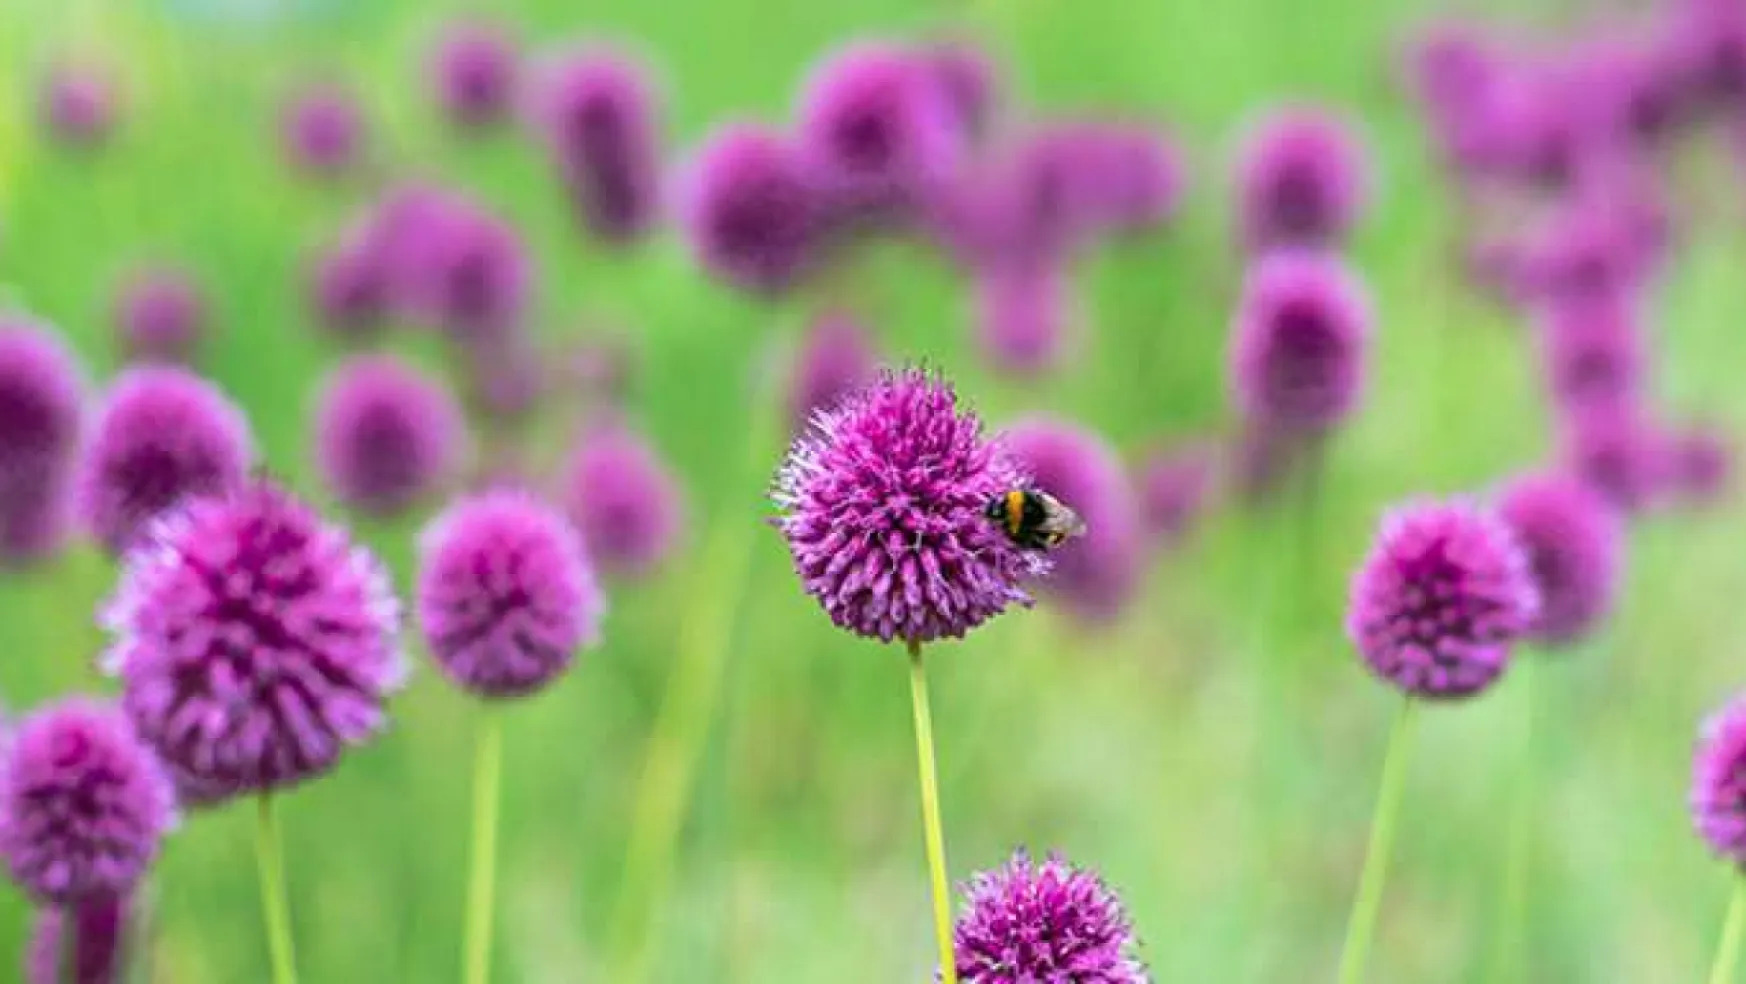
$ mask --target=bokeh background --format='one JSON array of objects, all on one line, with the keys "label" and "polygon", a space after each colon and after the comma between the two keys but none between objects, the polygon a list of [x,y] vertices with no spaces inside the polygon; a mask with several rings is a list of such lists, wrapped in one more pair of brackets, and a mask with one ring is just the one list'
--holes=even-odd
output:
[{"label": "bokeh background", "polygon": [[[881,245],[854,274],[857,309],[887,355],[939,365],[995,424],[1040,409],[1090,426],[1135,457],[1156,442],[1231,436],[1223,353],[1244,260],[1230,232],[1229,158],[1247,120],[1284,99],[1325,102],[1360,122],[1376,172],[1375,198],[1348,250],[1375,295],[1377,329],[1366,406],[1331,444],[1312,536],[1291,504],[1214,503],[1183,541],[1151,555],[1143,593],[1118,624],[1087,627],[1048,607],[1010,615],[931,657],[947,841],[954,879],[998,863],[1020,844],[1097,868],[1124,897],[1158,981],[1292,981],[1330,978],[1361,856],[1393,694],[1365,674],[1341,632],[1346,582],[1386,506],[1414,494],[1484,489],[1551,454],[1553,434],[1523,316],[1470,287],[1456,261],[1457,204],[1396,70],[1397,43],[1436,9],[1403,0],[1135,3],[1125,0],[504,2],[491,7],[536,52],[574,40],[612,38],[643,51],[663,73],[673,158],[724,117],[785,121],[809,64],[855,36],[977,38],[998,56],[1012,100],[1039,113],[1095,111],[1157,121],[1184,149],[1189,185],[1168,231],[1103,247],[1074,267],[1081,328],[1069,362],[1038,381],[1005,380],[976,358],[964,278],[911,242]],[[25,309],[61,328],[99,381],[122,363],[110,323],[114,283],[137,264],[169,257],[198,274],[213,311],[196,364],[246,407],[271,469],[325,503],[311,464],[308,411],[315,382],[340,351],[312,327],[302,266],[389,177],[421,176],[467,189],[517,225],[536,260],[535,331],[553,342],[609,329],[631,340],[637,358],[626,413],[671,463],[685,487],[685,546],[652,578],[612,585],[604,641],[557,687],[507,717],[497,979],[530,982],[604,981],[636,783],[687,612],[714,596],[727,654],[680,840],[672,891],[652,918],[653,978],[663,981],[925,980],[933,958],[902,653],[837,632],[798,588],[759,494],[780,453],[772,442],[747,481],[748,423],[771,392],[796,318],[703,277],[670,225],[628,253],[580,237],[538,143],[514,126],[484,140],[460,139],[441,121],[424,88],[423,53],[456,8],[407,0],[99,3],[24,0],[0,5],[0,305]],[[1684,792],[1696,722],[1739,681],[1746,512],[1730,500],[1633,521],[1623,606],[1599,638],[1536,669],[1540,790],[1527,932],[1533,981],[1690,981],[1706,967],[1729,881],[1690,833]],[[300,966],[311,982],[443,980],[457,973],[474,705],[420,666],[385,738],[282,803]],[[1525,702],[1513,676],[1481,700],[1424,712],[1371,972],[1385,983],[1486,980]],[[1728,427],[1746,417],[1741,165],[1723,127],[1682,144],[1671,196],[1682,242],[1651,300],[1656,399]],[[188,817],[153,878],[154,980],[190,984],[266,979],[247,808]],[[103,690],[92,610],[114,584],[113,562],[83,542],[44,568],[0,574],[0,690],[15,709],[73,690]],[[309,182],[285,166],[276,129],[285,95],[310,79],[340,80],[362,98],[371,167],[341,182]],[[125,97],[121,127],[100,154],[57,150],[36,125],[36,90],[45,65],[71,52],[115,66]],[[1454,12],[1531,29],[1573,23],[1578,5],[1491,3]],[[407,584],[418,517],[358,524]],[[11,887],[0,889],[0,967],[17,967],[29,907]],[[453,369],[429,334],[398,332],[387,345],[441,373]],[[744,560],[706,562],[704,548],[736,528]],[[555,455],[577,421],[544,420],[540,445]]]}]

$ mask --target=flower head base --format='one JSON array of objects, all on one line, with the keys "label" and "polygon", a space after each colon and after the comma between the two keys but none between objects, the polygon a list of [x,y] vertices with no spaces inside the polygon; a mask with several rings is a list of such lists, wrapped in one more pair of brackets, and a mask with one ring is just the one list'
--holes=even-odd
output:
[{"label": "flower head base", "polygon": [[1546,475],[1521,478],[1505,489],[1497,508],[1525,551],[1542,606],[1531,635],[1547,645],[1567,645],[1588,634],[1612,607],[1620,576],[1623,530],[1613,506],[1590,487],[1569,477]]},{"label": "flower head base", "polygon": [[1353,578],[1346,631],[1374,674],[1416,698],[1451,699],[1472,696],[1491,684],[1504,670],[1512,644],[1531,629],[1540,607],[1526,557],[1510,529],[1492,515],[1458,502],[1409,505],[1387,516],[1374,549]]},{"label": "flower head base", "polygon": [[564,478],[564,504],[572,522],[580,529],[589,557],[609,574],[636,578],[651,571],[672,552],[683,527],[680,489],[653,447],[635,432],[619,424],[606,424],[593,428],[576,447]]},{"label": "flower head base", "polygon": [[0,768],[0,851],[14,879],[41,904],[65,906],[130,893],[156,856],[163,836],[175,824],[174,793],[161,765],[135,735],[127,720],[109,706],[75,699],[32,714],[19,725]]},{"label": "flower head base", "polygon": [[457,685],[480,696],[498,698],[528,695],[543,688],[571,665],[576,648],[596,640],[604,603],[577,535],[562,516],[524,493],[502,489],[459,501],[430,523],[421,537],[417,601],[419,622],[439,667]]},{"label": "flower head base", "polygon": [[[27,958],[25,984],[115,984],[121,980],[128,955],[132,904],[127,899],[110,895],[79,903],[67,911],[52,906],[36,912]],[[72,964],[69,974],[63,974],[63,963],[70,954]],[[70,952],[65,933],[73,933]]]},{"label": "flower head base", "polygon": [[1705,722],[1694,757],[1689,805],[1695,830],[1717,855],[1737,866],[1746,866],[1746,697],[1737,696]]},{"label": "flower head base", "polygon": [[1145,984],[1149,978],[1143,966],[1130,955],[1135,943],[1129,921],[1118,898],[1096,875],[1072,867],[1056,855],[1036,864],[1022,849],[1002,868],[976,875],[965,888],[967,908],[957,921],[954,934],[958,978],[966,984],[1034,984],[1062,982],[1077,984]]},{"label": "flower head base", "polygon": [[820,222],[818,192],[799,155],[784,137],[754,125],[728,125],[710,135],[690,166],[681,203],[686,234],[699,263],[712,274],[737,287],[764,294],[782,293],[800,279],[818,262]]},{"label": "flower head base", "polygon": [[128,371],[111,386],[83,452],[74,494],[84,523],[109,550],[119,553],[128,547],[152,519],[188,497],[223,492],[242,483],[255,457],[250,429],[241,411],[213,385],[186,370],[168,367],[144,367]]},{"label": "flower head base", "polygon": [[1348,415],[1358,403],[1363,383],[1371,319],[1369,301],[1361,283],[1343,263],[1330,255],[1282,250],[1259,258],[1249,272],[1234,325],[1230,371],[1232,388],[1238,403],[1251,422],[1285,432],[1312,433],[1324,431]]},{"label": "flower head base", "polygon": [[816,417],[810,430],[796,439],[776,480],[774,499],[781,511],[777,521],[805,590],[815,597],[835,624],[864,637],[920,643],[962,635],[1013,605],[1031,601],[1021,586],[1048,568],[1042,555],[1017,548],[983,513],[990,499],[1027,483],[1026,475],[997,447],[984,440],[980,420],[959,408],[953,387],[922,369],[891,372]]},{"label": "flower head base", "polygon": [[163,269],[142,272],[124,285],[116,301],[116,322],[121,344],[130,359],[137,361],[187,362],[205,329],[207,318],[205,302],[191,279],[177,270]]},{"label": "flower head base", "polygon": [[390,514],[406,509],[452,475],[464,454],[465,434],[461,413],[452,396],[438,383],[388,356],[360,356],[342,365],[324,385],[315,417],[317,462],[326,481],[340,500],[351,506],[374,514]]},{"label": "flower head base", "polygon": [[0,313],[0,563],[34,559],[52,551],[62,541],[67,513],[67,491],[81,429],[83,384],[74,358],[50,328]]},{"label": "flower head base", "polygon": [[199,498],[158,521],[149,543],[130,553],[117,590],[101,617],[113,640],[105,665],[122,680],[124,709],[146,741],[168,765],[185,802],[213,803],[234,795],[286,787],[331,769],[345,748],[370,740],[384,725],[384,702],[405,676],[398,643],[399,609],[385,570],[376,558],[287,492],[267,482],[254,482],[221,496]]}]

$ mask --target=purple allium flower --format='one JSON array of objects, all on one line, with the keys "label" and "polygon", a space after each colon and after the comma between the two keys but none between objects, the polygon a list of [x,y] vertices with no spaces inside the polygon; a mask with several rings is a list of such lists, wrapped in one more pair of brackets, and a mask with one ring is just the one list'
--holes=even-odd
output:
[{"label": "purple allium flower", "polygon": [[1746,97],[1746,13],[1729,0],[1687,0],[1671,8],[1670,35],[1664,41],[1682,79],[1687,94],[1705,109],[1726,111],[1739,108],[1742,97]]},{"label": "purple allium flower", "polygon": [[149,544],[129,553],[115,594],[102,611],[102,622],[113,638],[104,666],[122,680],[122,705],[142,737],[167,764],[184,803],[214,803],[233,796],[287,787],[331,769],[346,747],[365,743],[384,727],[384,702],[405,676],[398,640],[400,612],[386,570],[373,555],[288,492],[259,480],[222,495],[195,499],[158,521]]},{"label": "purple allium flower", "polygon": [[998,70],[987,51],[973,43],[961,40],[946,40],[926,46],[920,56],[963,141],[972,144],[989,130],[996,114],[1000,83]]},{"label": "purple allium flower", "polygon": [[1146,984],[1150,977],[1132,953],[1136,944],[1129,919],[1116,895],[1093,873],[1075,868],[1055,854],[1038,864],[1021,849],[1002,868],[977,874],[963,889],[967,904],[954,929],[957,977],[965,984]]},{"label": "purple allium flower", "polygon": [[1142,520],[1148,535],[1157,541],[1173,542],[1181,538],[1199,517],[1212,490],[1216,469],[1216,451],[1206,443],[1194,442],[1155,450],[1142,461],[1135,477],[1136,494]]},{"label": "purple allium flower", "polygon": [[106,393],[81,456],[75,490],[78,511],[87,528],[112,552],[119,553],[135,542],[150,521],[187,497],[223,492],[243,482],[254,461],[254,447],[249,425],[242,411],[214,385],[186,370],[170,367],[141,367],[122,374]]},{"label": "purple allium flower", "polygon": [[0,562],[26,561],[51,552],[61,542],[67,516],[66,497],[80,434],[83,383],[75,359],[51,329],[14,315],[0,314]]},{"label": "purple allium flower", "polygon": [[1522,477],[1511,483],[1502,493],[1496,508],[1502,521],[1512,529],[1526,556],[1542,607],[1529,634],[1537,641],[1550,646],[1565,646],[1589,634],[1612,607],[1620,579],[1623,532],[1619,517],[1610,503],[1584,483],[1568,477],[1547,474]]},{"label": "purple allium flower", "polygon": [[87,148],[103,143],[113,130],[116,120],[118,99],[112,76],[97,66],[64,62],[53,66],[44,79],[40,99],[41,120],[48,133],[63,146]]},{"label": "purple allium flower", "polygon": [[773,497],[781,512],[775,523],[784,535],[805,591],[815,597],[835,624],[864,637],[920,643],[962,635],[1013,605],[1031,602],[1022,585],[1046,573],[1047,561],[1038,552],[1019,550],[983,513],[989,501],[1029,480],[998,446],[983,439],[981,420],[960,408],[953,387],[922,369],[891,372],[817,416],[810,430],[796,439],[777,477]]},{"label": "purple allium flower", "polygon": [[814,68],[802,91],[797,116],[798,139],[803,158],[823,185],[831,214],[848,219],[902,219],[929,199],[957,166],[962,148],[955,122],[955,109],[946,102],[927,63],[908,50],[888,44],[863,41],[833,53]]},{"label": "purple allium flower", "polygon": [[816,318],[809,325],[796,356],[789,381],[789,413],[796,430],[803,428],[816,412],[830,408],[845,396],[872,381],[877,373],[877,358],[872,340],[854,317],[842,312],[830,312]]},{"label": "purple allium flower", "polygon": [[1689,805],[1695,830],[1718,856],[1736,865],[1746,865],[1746,697],[1736,696],[1704,723],[1694,755],[1692,779],[1689,796]]},{"label": "purple allium flower", "polygon": [[1100,435],[1066,422],[1046,417],[1032,417],[1015,423],[1001,434],[1004,449],[1031,477],[1033,484],[1074,510],[1085,523],[1086,531],[1052,553],[1053,569],[1039,586],[1079,618],[1093,622],[1116,618],[1135,594],[1140,582],[1143,539],[1137,501],[1116,453]]},{"label": "purple allium flower", "polygon": [[308,290],[311,311],[320,325],[336,338],[359,340],[374,337],[386,328],[389,305],[391,299],[388,272],[373,242],[363,235],[352,235],[321,253],[310,267]]},{"label": "purple allium flower", "polygon": [[308,173],[329,176],[345,171],[356,163],[362,149],[363,127],[360,111],[354,97],[346,90],[330,83],[317,83],[309,86],[291,96],[284,108],[281,122],[283,149],[287,159],[296,167]]},{"label": "purple allium flower", "polygon": [[596,642],[604,603],[578,536],[563,516],[522,491],[498,490],[458,500],[430,523],[420,537],[419,571],[416,591],[418,620],[438,667],[457,685],[478,696],[493,698],[524,696],[543,689],[571,665],[576,649]]},{"label": "purple allium flower", "polygon": [[1368,179],[1365,151],[1357,133],[1345,121],[1318,107],[1300,107],[1277,111],[1261,120],[1247,139],[1238,159],[1239,206],[1242,240],[1252,252],[1280,246],[1331,246],[1345,239],[1366,199]]},{"label": "purple allium flower", "polygon": [[417,313],[434,320],[453,340],[470,345],[501,338],[519,328],[533,278],[526,249],[515,229],[466,196],[439,190],[415,187],[403,190],[389,199],[374,222],[373,239],[389,269],[396,293]]},{"label": "purple allium flower", "polygon": [[1057,366],[1066,352],[1075,315],[1068,275],[1052,266],[1014,265],[1003,265],[979,271],[973,283],[975,336],[979,351],[991,366],[1014,375],[1039,375]]},{"label": "purple allium flower", "polygon": [[1661,440],[1664,460],[1662,473],[1671,493],[1676,497],[1687,502],[1709,502],[1720,498],[1727,492],[1732,470],[1732,447],[1727,435],[1713,426],[1697,425],[1663,433]]},{"label": "purple allium flower", "polygon": [[175,822],[174,791],[161,765],[117,710],[85,699],[72,699],[28,715],[11,735],[0,771],[0,851],[15,881],[40,904],[65,906],[130,892],[157,855],[162,838]]},{"label": "purple allium flower", "polygon": [[722,280],[742,288],[763,293],[778,293],[792,286],[818,260],[820,221],[818,192],[801,159],[786,139],[759,126],[729,123],[707,138],[691,164],[682,201],[683,224],[698,263]]},{"label": "purple allium flower", "polygon": [[563,478],[563,502],[570,519],[580,531],[589,557],[607,574],[634,577],[650,572],[670,554],[683,529],[683,510],[679,486],[653,447],[636,433],[617,423],[607,423],[590,428],[572,453]]},{"label": "purple allium flower", "polygon": [[1522,272],[1523,285],[1535,296],[1553,299],[1583,299],[1633,293],[1650,279],[1667,252],[1670,235],[1666,208],[1639,177],[1614,173],[1581,181],[1534,233],[1525,250]]},{"label": "purple allium flower", "polygon": [[169,268],[138,271],[123,282],[118,292],[115,305],[116,330],[123,350],[131,361],[187,362],[205,330],[208,319],[206,305],[193,279],[181,271]]},{"label": "purple allium flower", "polygon": [[1177,211],[1185,181],[1184,170],[1177,147],[1163,136],[1138,127],[1110,127],[1104,135],[1100,154],[1099,179],[1092,189],[1091,205],[1093,217],[1102,227],[1118,233],[1137,234],[1162,227]]},{"label": "purple allium flower", "polygon": [[1665,460],[1655,427],[1644,417],[1643,409],[1633,403],[1598,403],[1584,406],[1560,420],[1559,435],[1563,468],[1589,484],[1622,510],[1637,511],[1652,506],[1663,489]]},{"label": "purple allium flower", "polygon": [[1281,251],[1260,256],[1250,267],[1232,329],[1230,383],[1238,405],[1250,420],[1273,429],[1312,433],[1324,431],[1349,414],[1358,403],[1363,385],[1371,319],[1369,298],[1361,282],[1343,262],[1329,254]]},{"label": "purple allium flower", "polygon": [[1542,351],[1549,388],[1559,407],[1567,413],[1581,412],[1582,407],[1633,401],[1639,396],[1646,358],[1646,346],[1632,299],[1611,294],[1596,298],[1554,301],[1545,313],[1542,326]]},{"label": "purple allium flower", "polygon": [[1352,579],[1346,630],[1373,674],[1413,696],[1437,699],[1463,698],[1483,690],[1502,673],[1509,657],[1511,644],[1533,628],[1539,607],[1528,559],[1511,530],[1493,515],[1463,503],[1411,504],[1386,516],[1374,549]]},{"label": "purple allium flower", "polygon": [[[67,913],[57,907],[45,907],[36,912],[25,964],[25,984],[118,984],[122,981],[130,943],[131,903],[122,897],[108,895],[81,902],[72,907],[70,927]],[[73,966],[63,973],[63,963],[70,954]],[[70,930],[74,934],[70,951],[64,934]]]},{"label": "purple allium flower", "polygon": [[550,150],[587,231],[605,241],[622,244],[641,235],[655,222],[659,205],[661,118],[660,98],[650,70],[639,60],[612,51],[592,50],[571,54],[552,66],[542,84],[539,111]]},{"label": "purple allium flower", "polygon": [[452,123],[464,127],[479,127],[497,123],[507,116],[513,105],[519,66],[516,45],[505,30],[498,25],[480,21],[462,21],[449,26],[434,47],[428,62],[428,75],[436,98]]},{"label": "purple allium flower", "polygon": [[454,474],[465,453],[466,434],[461,411],[442,384],[390,356],[356,356],[335,369],[322,385],[314,418],[316,462],[324,479],[337,498],[351,507],[375,514],[391,514],[406,509]]}]

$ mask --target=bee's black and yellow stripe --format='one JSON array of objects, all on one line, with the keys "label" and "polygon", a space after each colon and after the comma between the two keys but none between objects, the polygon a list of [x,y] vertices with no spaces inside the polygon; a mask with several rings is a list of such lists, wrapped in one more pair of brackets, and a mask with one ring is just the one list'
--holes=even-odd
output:
[{"label": "bee's black and yellow stripe", "polygon": [[1019,540],[1025,528],[1030,496],[1024,489],[1013,489],[1004,494],[1004,514],[1003,521],[1007,533],[1013,540]]}]

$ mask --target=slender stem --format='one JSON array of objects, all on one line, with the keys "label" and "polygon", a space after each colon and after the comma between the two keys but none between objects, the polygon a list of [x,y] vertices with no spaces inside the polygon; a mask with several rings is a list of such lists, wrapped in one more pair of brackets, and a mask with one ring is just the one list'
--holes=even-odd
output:
[{"label": "slender stem", "polygon": [[1523,942],[1527,916],[1529,873],[1531,863],[1535,808],[1534,713],[1534,653],[1524,651],[1517,658],[1514,674],[1521,678],[1524,709],[1523,731],[1512,808],[1505,866],[1501,883],[1491,967],[1494,981],[1515,981],[1524,979]]},{"label": "slender stem", "polygon": [[1738,961],[1742,932],[1746,925],[1746,877],[1736,873],[1730,901],[1712,969],[1709,978],[1709,984],[1731,984],[1736,978],[1735,969]]},{"label": "slender stem", "polygon": [[262,792],[258,799],[257,854],[264,924],[267,936],[274,984],[295,984],[297,978],[293,940],[280,837],[271,793]]},{"label": "slender stem", "polygon": [[951,904],[939,803],[935,751],[924,664],[919,643],[910,639],[908,646],[913,721],[917,744],[918,774],[927,858],[930,870],[934,917],[940,960],[940,984],[958,984],[952,930]]},{"label": "slender stem", "polygon": [[1363,980],[1365,964],[1374,934],[1392,844],[1393,834],[1404,792],[1407,761],[1410,753],[1412,721],[1415,705],[1411,697],[1403,699],[1392,726],[1387,743],[1365,861],[1350,916],[1338,974],[1339,984],[1358,984]]},{"label": "slender stem", "polygon": [[483,984],[488,980],[494,918],[494,897],[502,753],[501,709],[488,701],[480,710],[475,764],[471,869],[467,896],[463,968],[465,984]]}]

